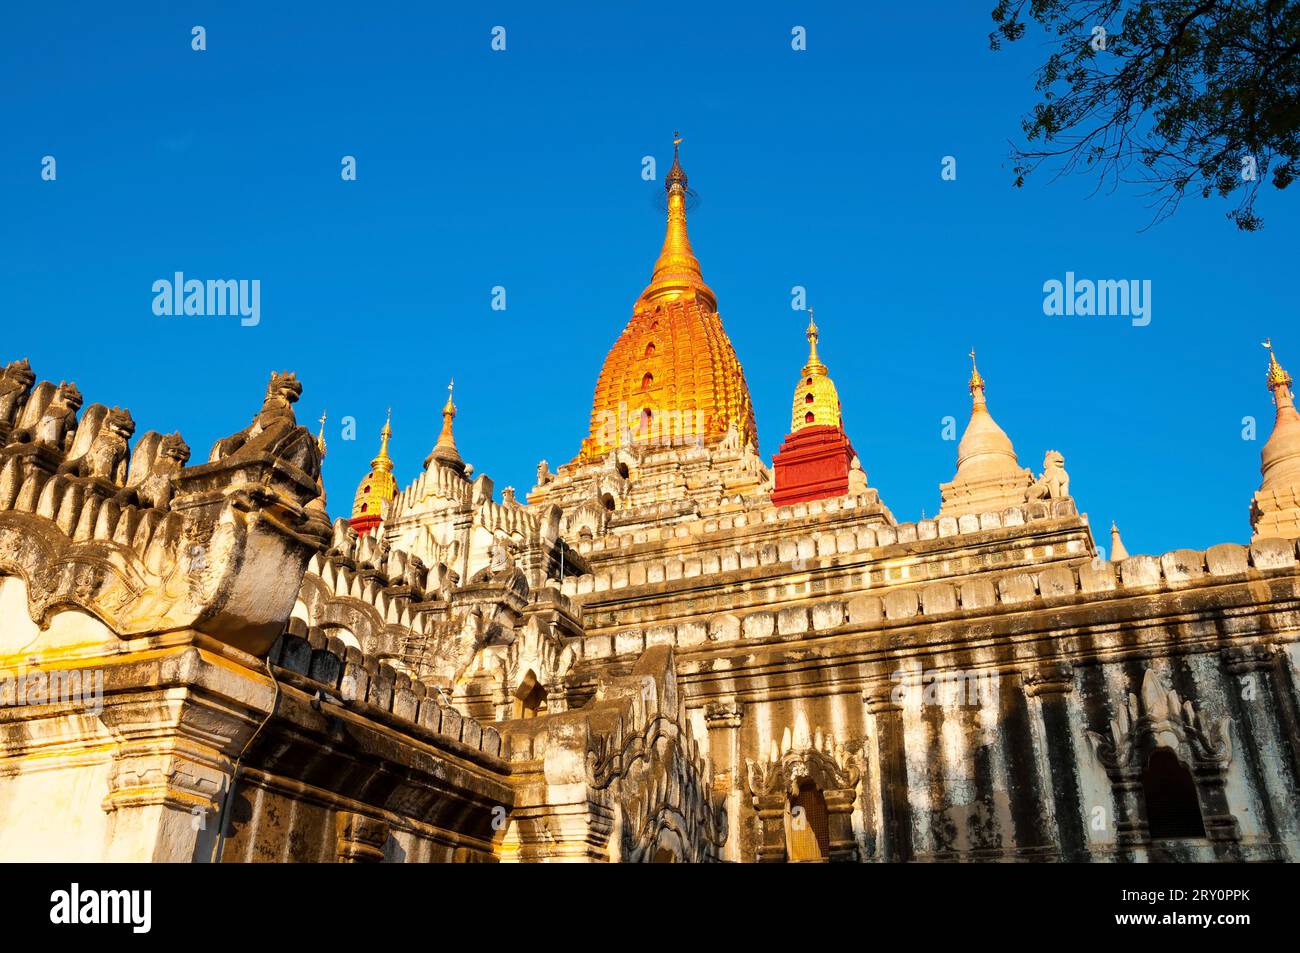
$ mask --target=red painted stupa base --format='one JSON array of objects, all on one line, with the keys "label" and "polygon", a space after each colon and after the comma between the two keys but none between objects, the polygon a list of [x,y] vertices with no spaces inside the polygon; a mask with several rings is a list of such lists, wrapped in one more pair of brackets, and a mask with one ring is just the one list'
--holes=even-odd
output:
[{"label": "red painted stupa base", "polygon": [[841,428],[829,426],[815,426],[805,428],[787,436],[780,450],[774,458],[775,486],[772,496],[773,505],[780,506],[843,495],[848,492],[848,476],[854,453],[852,446]]},{"label": "red painted stupa base", "polygon": [[350,519],[349,524],[360,536],[364,536],[382,521],[381,517],[377,515],[362,515]]}]

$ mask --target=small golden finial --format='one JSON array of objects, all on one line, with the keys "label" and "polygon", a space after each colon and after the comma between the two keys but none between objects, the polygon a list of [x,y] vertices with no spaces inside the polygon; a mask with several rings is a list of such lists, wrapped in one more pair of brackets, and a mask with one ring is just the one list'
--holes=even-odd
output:
[{"label": "small golden finial", "polygon": [[973,346],[969,354],[972,363],[972,374],[969,383],[970,389],[973,395],[977,389],[983,390],[985,386],[984,380],[978,371],[976,363],[976,351]]},{"label": "small golden finial", "polygon": [[819,330],[814,321],[813,309],[809,307],[809,324],[806,330],[805,335],[809,343],[809,355],[808,360],[803,369],[803,375],[816,374],[824,376],[828,371],[820,360],[817,351],[817,343],[819,339]]},{"label": "small golden finial", "polygon": [[324,409],[319,419],[319,431],[317,437],[317,443],[323,458],[326,451],[326,444],[324,436],[324,428],[327,417],[326,412]]},{"label": "small golden finial", "polygon": [[391,406],[388,410],[385,424],[381,430],[381,444],[377,455],[371,462],[372,469],[392,472],[392,462],[388,452],[389,442],[392,434],[391,423]]},{"label": "small golden finial", "polygon": [[443,414],[455,414],[456,410],[453,400],[454,378],[451,378],[447,387],[448,393],[448,398],[443,409]]},{"label": "small golden finial", "polygon": [[1281,387],[1289,387],[1292,383],[1292,378],[1278,362],[1269,336],[1262,344],[1269,352],[1269,368],[1267,378],[1267,388],[1274,389]]},{"label": "small golden finial", "polygon": [[674,159],[669,171],[665,178],[665,188],[671,193],[674,186],[679,183],[684,191],[687,183],[687,177],[680,163],[679,147],[683,139],[675,129],[673,138],[674,152]]}]

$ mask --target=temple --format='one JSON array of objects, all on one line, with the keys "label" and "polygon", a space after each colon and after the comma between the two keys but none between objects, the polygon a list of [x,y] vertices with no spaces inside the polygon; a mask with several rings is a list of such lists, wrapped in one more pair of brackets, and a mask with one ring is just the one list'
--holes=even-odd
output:
[{"label": "temple", "polygon": [[[1276,413],[1256,492],[1242,486],[1242,537],[1203,549],[1131,556],[1114,522],[1099,544],[1057,450],[1045,448],[1041,470],[1023,468],[971,352],[970,415],[934,517],[899,521],[868,482],[810,313],[788,430],[770,466],[760,455],[751,392],[686,229],[689,195],[677,143],[665,186],[668,220],[661,250],[596,380],[589,425],[523,495],[466,465],[457,444],[451,386],[423,461],[390,457],[391,418],[348,512],[329,514],[321,480],[326,444],[294,415],[304,387],[293,372],[274,372],[251,420],[196,461],[180,433],[137,432],[135,418],[13,360],[0,379],[0,860],[531,862],[1277,861],[1300,858],[1300,425],[1288,375],[1269,341],[1266,382]],[[829,356],[854,344],[823,314]],[[803,348],[792,341],[791,379]]]}]

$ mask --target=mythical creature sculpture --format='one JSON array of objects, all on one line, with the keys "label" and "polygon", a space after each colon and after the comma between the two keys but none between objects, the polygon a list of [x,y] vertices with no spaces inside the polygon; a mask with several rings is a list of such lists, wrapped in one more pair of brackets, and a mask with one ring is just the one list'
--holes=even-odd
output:
[{"label": "mythical creature sculpture", "polygon": [[537,466],[536,477],[536,483],[538,487],[545,486],[554,480],[555,475],[550,472],[547,460],[541,460]]},{"label": "mythical creature sculpture", "polygon": [[292,407],[302,393],[302,386],[293,372],[272,373],[262,408],[247,428],[214,444],[208,462],[230,459],[240,460],[263,454],[270,454],[297,466],[314,479],[319,474],[320,454],[317,442],[307,429],[298,426]]},{"label": "mythical creature sculpture", "polygon": [[737,451],[741,450],[741,436],[734,420],[728,422],[728,427],[724,435],[720,444],[722,449],[732,451]]},{"label": "mythical creature sculpture", "polygon": [[34,442],[65,451],[70,448],[77,428],[77,413],[83,404],[83,398],[75,383],[61,382],[54,396],[41,415],[30,435]]},{"label": "mythical creature sculpture", "polygon": [[8,363],[0,377],[0,426],[14,426],[17,422],[19,413],[27,400],[35,381],[35,377],[26,358]]},{"label": "mythical creature sculpture", "polygon": [[135,431],[135,423],[128,411],[118,407],[113,407],[107,411],[84,454],[65,464],[61,470],[82,477],[92,477],[109,481],[120,486],[125,485],[128,469],[128,441]]},{"label": "mythical creature sculpture", "polygon": [[1036,482],[1031,485],[1026,492],[1027,501],[1047,499],[1059,499],[1069,497],[1069,477],[1064,468],[1064,456],[1056,450],[1049,450],[1045,455],[1042,473]]},{"label": "mythical creature sculpture", "polygon": [[139,441],[131,463],[128,487],[142,506],[164,509],[169,506],[174,492],[173,478],[182,471],[190,456],[190,449],[178,432],[167,435],[151,432]]}]

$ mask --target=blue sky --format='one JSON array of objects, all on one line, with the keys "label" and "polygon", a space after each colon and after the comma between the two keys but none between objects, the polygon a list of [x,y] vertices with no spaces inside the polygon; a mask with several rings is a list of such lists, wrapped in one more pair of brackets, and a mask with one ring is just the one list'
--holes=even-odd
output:
[{"label": "blue sky", "polygon": [[[666,170],[674,128],[684,133],[683,162],[701,202],[690,218],[691,237],[749,381],[765,457],[770,459],[788,428],[790,395],[805,355],[805,315],[790,310],[791,287],[805,286],[822,330],[822,355],[840,389],[848,431],[881,497],[901,521],[934,514],[955,466],[956,442],[942,440],[942,418],[969,416],[967,351],[977,346],[992,412],[1036,471],[1048,447],[1064,452],[1075,498],[1099,532],[1117,519],[1134,553],[1249,539],[1248,510],[1272,417],[1260,340],[1271,333],[1283,362],[1300,371],[1293,281],[1297,220],[1292,197],[1264,192],[1265,231],[1242,235],[1224,219],[1225,203],[1188,198],[1175,219],[1147,230],[1148,204],[1136,188],[1090,197],[1091,181],[1041,179],[1013,190],[1007,150],[1032,99],[1032,69],[1044,50],[1030,41],[993,54],[986,48],[992,2],[946,2],[927,14],[909,5],[747,4],[744,15],[664,3],[434,5],[222,4],[10,5],[0,17],[0,300],[5,360],[27,355],[39,377],[76,380],[87,400],[129,407],[141,431],[181,429],[199,462],[215,440],[248,424],[272,369],[294,369],[305,385],[298,418],[310,424],[328,408],[326,483],[332,515],[346,515],[391,404],[398,482],[410,482],[436,438],[447,379],[456,376],[457,444],[476,469],[525,494],[541,457],[555,466],[577,453],[600,365],[647,280],[662,237],[661,183],[641,180],[641,157],[652,154]],[[262,322],[154,315],[152,283],[179,270],[192,277],[260,279]],[[1153,320],[1044,316],[1042,283],[1065,276],[1150,279]],[[357,157],[357,181],[340,179],[341,156]],[[790,50],[793,26],[807,28],[807,51]],[[41,181],[42,156],[57,158],[57,180]],[[207,51],[190,49],[193,25],[206,27]],[[507,288],[507,310],[490,309],[492,286]],[[1258,418],[1258,440],[1242,440],[1242,417]],[[493,26],[506,27],[506,52],[490,50]],[[339,438],[344,415],[358,421],[356,441]],[[941,159],[956,157],[957,180],[941,180]]]}]

